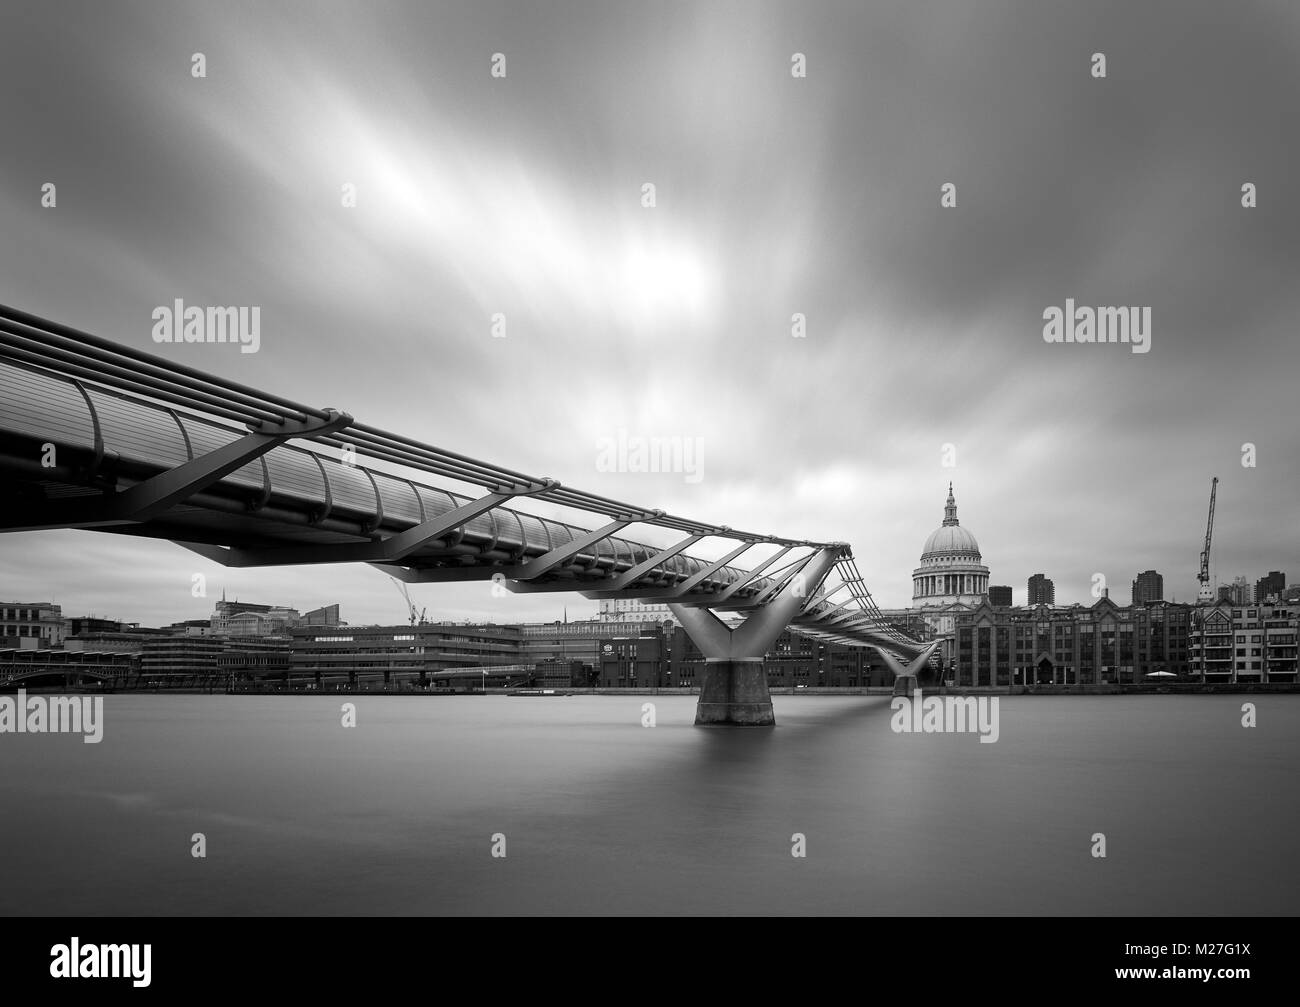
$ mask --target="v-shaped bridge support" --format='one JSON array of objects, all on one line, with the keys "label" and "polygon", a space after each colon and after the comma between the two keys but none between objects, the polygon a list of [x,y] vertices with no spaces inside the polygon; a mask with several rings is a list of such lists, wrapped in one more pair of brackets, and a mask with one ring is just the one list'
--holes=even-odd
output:
[{"label": "v-shaped bridge support", "polygon": [[670,603],[670,609],[706,659],[697,709],[695,724],[725,724],[751,726],[773,726],[775,719],[763,664],[764,656],[795,615],[808,603],[845,548],[837,545],[814,552],[789,574],[782,588],[763,606],[756,608],[740,626],[730,627],[708,609]]},{"label": "v-shaped bridge support", "polygon": [[942,641],[936,640],[914,659],[905,666],[892,654],[880,647],[876,648],[887,665],[895,674],[894,694],[911,696],[917,691],[920,671],[928,662],[932,654]]}]

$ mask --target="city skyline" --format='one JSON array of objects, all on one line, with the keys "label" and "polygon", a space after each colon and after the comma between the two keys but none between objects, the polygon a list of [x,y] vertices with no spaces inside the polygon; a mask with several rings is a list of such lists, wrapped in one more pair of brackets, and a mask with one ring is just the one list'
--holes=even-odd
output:
[{"label": "city skyline", "polygon": [[[75,602],[69,603],[56,598],[28,596],[12,592],[0,593],[0,598],[27,603],[48,602],[62,608],[64,619],[79,618],[101,619],[154,628],[204,620],[209,617],[199,614],[176,620],[137,618],[129,614],[108,614],[76,608]],[[561,614],[554,619],[544,616],[527,616],[496,621],[504,624],[548,622],[555,621],[571,622],[595,620],[601,617],[601,602],[574,595],[577,604],[561,604]],[[226,598],[227,589],[223,586],[218,588],[220,597],[210,598],[207,593],[195,599],[199,602],[209,602],[214,613],[218,603],[226,602],[285,607],[307,612],[311,608],[291,599],[270,599],[260,596],[244,598],[237,596]],[[1220,580],[1215,586],[1215,590],[1235,587],[1244,580],[1255,591],[1274,574],[1281,573],[1283,587],[1291,587],[1284,571],[1269,571],[1266,575],[1253,579],[1247,575],[1236,575],[1232,581]],[[446,615],[440,612],[430,612],[426,623],[454,622],[475,624],[494,620],[469,617]],[[344,618],[341,624],[358,626],[403,625],[409,621],[409,614],[399,618],[358,621]],[[1027,599],[1028,587],[1021,588],[1014,585],[1004,585],[1012,590],[1012,607],[1030,607]],[[1100,599],[1089,594],[1085,599],[1057,600],[1055,607],[1093,604]],[[1167,603],[1196,605],[1196,597],[1180,598],[1172,597],[1159,599]],[[925,609],[913,599],[908,606],[881,606],[887,609],[911,608],[919,613]],[[1135,579],[1151,572],[1163,577],[1159,571],[1148,570],[1135,573]],[[327,607],[332,604],[342,607],[340,603],[326,601],[315,607]],[[398,598],[394,610],[401,609],[406,603]],[[414,589],[422,585],[407,585],[407,590],[415,594]],[[633,615],[619,616],[624,621],[633,621]],[[1127,604],[1137,604],[1137,600],[1131,597]],[[1126,604],[1112,596],[1111,600],[1119,604]],[[996,590],[1000,585],[990,585],[990,590]],[[1256,597],[1253,602],[1261,602],[1262,598]],[[6,586],[0,579],[0,587]]]},{"label": "city skyline", "polygon": [[[0,247],[0,300],[270,391],[348,410],[364,421],[604,495],[692,517],[819,540],[848,540],[880,606],[905,608],[924,535],[939,523],[949,480],[994,581],[1023,591],[1029,573],[1046,572],[1063,602],[1089,602],[1094,573],[1120,593],[1140,569],[1161,570],[1169,598],[1193,600],[1210,477],[1220,477],[1213,560],[1217,581],[1298,566],[1289,524],[1300,492],[1300,433],[1281,418],[1300,353],[1293,336],[1300,213],[1287,188],[1300,163],[1296,136],[1257,123],[1288,120],[1300,12],[1272,6],[1240,20],[1166,3],[1135,11],[1118,2],[1083,11],[882,7],[867,30],[840,5],[746,10],[744,46],[733,45],[741,8],[690,9],[688,33],[662,13],[593,5],[565,36],[539,49],[540,11],[396,4],[373,20],[342,7],[312,6],[308,39],[297,6],[243,8],[238,29],[222,13],[81,7],[70,21],[35,6],[16,10],[0,49],[6,79],[43,79],[38,95],[5,103],[17,143],[0,168],[0,221],[25,241]],[[291,599],[306,609],[338,601],[360,621],[382,621],[398,599],[378,572],[351,568],[223,570],[167,543],[67,531],[7,535],[3,594],[60,600],[113,617],[150,610],[165,622],[197,617],[206,601],[190,596],[193,573],[244,598]],[[1068,302],[1151,307],[1149,350],[1044,342],[1043,311]],[[222,345],[154,342],[154,310],[177,301],[260,308],[258,352]],[[417,603],[452,619],[556,619],[576,597],[492,596],[486,585],[411,587]],[[629,437],[686,439],[698,471],[610,471],[602,447]],[[1095,51],[1107,53],[1107,77],[1089,73]],[[1240,205],[1244,182],[1258,186],[1258,206]],[[58,184],[57,206],[40,205],[44,183]],[[807,56],[807,77],[790,75],[794,52]],[[494,53],[509,59],[507,77],[492,77]],[[194,52],[206,55],[206,77],[191,76]],[[955,185],[956,206],[941,206],[943,184]]]}]

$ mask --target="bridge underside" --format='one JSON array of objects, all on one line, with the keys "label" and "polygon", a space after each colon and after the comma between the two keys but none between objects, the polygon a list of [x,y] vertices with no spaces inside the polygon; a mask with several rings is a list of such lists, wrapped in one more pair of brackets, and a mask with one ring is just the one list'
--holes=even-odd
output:
[{"label": "bridge underside", "polygon": [[[736,531],[597,496],[360,424],[343,412],[298,404],[22,312],[0,306],[0,531],[76,528],[170,540],[228,568],[363,562],[413,583],[492,581],[513,592],[579,592],[592,599],[631,598],[668,603],[707,659],[698,723],[772,723],[761,657],[786,625],[824,641],[882,648],[910,659],[920,653],[921,643],[884,620],[868,594],[845,543],[818,543]],[[627,532],[635,526],[676,533],[668,545],[652,545]],[[581,514],[579,523],[507,506],[519,498],[538,508]],[[713,613],[734,613],[745,621],[731,626]],[[699,555],[704,542],[719,556]]]}]

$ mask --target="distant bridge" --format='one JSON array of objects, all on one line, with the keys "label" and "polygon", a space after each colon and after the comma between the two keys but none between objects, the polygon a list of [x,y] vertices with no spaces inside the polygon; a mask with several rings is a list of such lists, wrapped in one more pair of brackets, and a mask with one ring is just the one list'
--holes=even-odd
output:
[{"label": "distant bridge", "polygon": [[[513,592],[577,591],[589,598],[635,598],[667,603],[706,658],[696,723],[773,724],[774,720],[761,658],[786,626],[821,640],[877,648],[908,659],[926,657],[931,648],[883,618],[858,572],[849,545],[776,537],[693,521],[582,491],[361,424],[339,410],[302,405],[12,308],[0,308],[0,531],[73,528],[168,539],[228,568],[366,562],[407,582],[497,581]],[[569,523],[504,505],[528,498],[604,521]],[[634,525],[670,529],[682,537],[664,548],[622,534]],[[687,551],[709,538],[728,543],[728,551],[713,561]],[[716,611],[740,612],[746,619],[733,628]],[[747,569],[734,564],[747,552],[757,558]]]},{"label": "distant bridge", "polygon": [[107,682],[125,681],[138,676],[138,668],[133,662],[131,654],[124,652],[99,652],[12,648],[0,650],[0,687],[7,687],[36,679],[59,680],[70,683],[78,683],[85,679]]}]

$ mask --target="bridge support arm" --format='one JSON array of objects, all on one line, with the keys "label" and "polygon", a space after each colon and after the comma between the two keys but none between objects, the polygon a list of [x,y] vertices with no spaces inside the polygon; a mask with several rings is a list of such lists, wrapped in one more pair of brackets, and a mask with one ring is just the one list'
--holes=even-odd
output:
[{"label": "bridge support arm", "polygon": [[746,657],[762,657],[794,617],[810,600],[839,557],[840,548],[828,547],[817,552],[810,560],[772,600],[749,616],[733,634],[733,654]]}]

